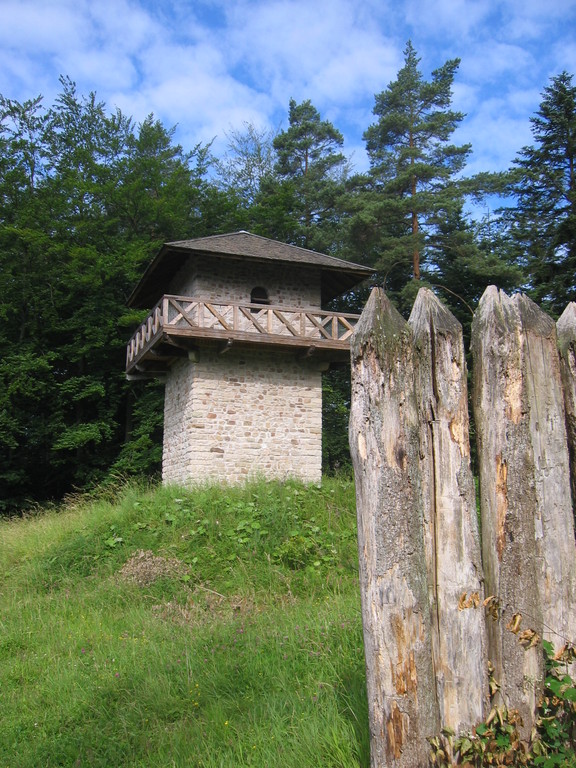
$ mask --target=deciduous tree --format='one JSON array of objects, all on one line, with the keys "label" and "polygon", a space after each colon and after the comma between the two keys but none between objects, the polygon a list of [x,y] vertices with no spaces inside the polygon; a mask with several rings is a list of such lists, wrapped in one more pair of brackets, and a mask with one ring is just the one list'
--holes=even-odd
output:
[{"label": "deciduous tree", "polygon": [[216,167],[222,188],[229,194],[239,199],[243,208],[248,208],[255,203],[263,179],[273,174],[275,161],[274,138],[274,131],[263,128],[259,128],[252,123],[244,123],[243,129],[232,129],[226,136],[228,143],[227,151],[221,159],[216,161]]},{"label": "deciduous tree", "polygon": [[[110,113],[94,94],[82,98],[71,80],[63,78],[61,93],[52,107],[45,109],[40,98],[22,103],[1,98],[0,109],[0,377],[0,512],[28,500],[52,498],[102,477],[116,461],[122,470],[154,470],[158,453],[151,449],[161,421],[162,401],[157,387],[129,391],[123,374],[126,342],[139,316],[126,310],[126,299],[148,259],[165,240],[204,235],[218,227],[222,193],[206,180],[208,150],[199,146],[187,154],[173,140],[173,133],[151,116],[138,127],[118,111]],[[137,437],[134,445],[123,450],[127,431]],[[131,413],[130,398],[137,401]]]}]

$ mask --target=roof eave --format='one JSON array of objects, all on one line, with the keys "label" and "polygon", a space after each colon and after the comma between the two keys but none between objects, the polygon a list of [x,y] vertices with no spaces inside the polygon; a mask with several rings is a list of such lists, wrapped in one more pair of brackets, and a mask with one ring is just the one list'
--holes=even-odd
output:
[{"label": "roof eave", "polygon": [[166,291],[162,289],[158,290],[159,285],[166,287],[183,263],[182,257],[188,255],[192,257],[208,256],[212,258],[286,264],[296,269],[314,269],[321,272],[322,292],[322,302],[324,303],[346,292],[366,279],[373,273],[372,269],[350,262],[341,261],[343,266],[335,265],[307,263],[302,261],[291,261],[287,259],[266,259],[259,256],[214,252],[202,249],[196,249],[184,244],[190,241],[179,241],[164,244],[149,265],[127,300],[128,306],[143,309],[153,306]]}]

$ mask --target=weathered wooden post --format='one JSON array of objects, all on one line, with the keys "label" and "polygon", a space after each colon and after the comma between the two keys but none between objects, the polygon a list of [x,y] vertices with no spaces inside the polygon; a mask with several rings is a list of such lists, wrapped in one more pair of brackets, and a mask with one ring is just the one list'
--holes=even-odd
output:
[{"label": "weathered wooden post", "polygon": [[557,647],[575,637],[574,610],[576,595],[575,552],[564,411],[554,322],[523,294],[511,298],[491,285],[482,298],[473,322],[472,345],[474,360],[474,405],[479,451],[484,566],[487,591],[499,599],[501,620],[489,626],[489,657],[493,660],[506,705],[517,707],[524,722],[523,737],[531,731],[543,678],[542,652],[536,641],[542,634]]},{"label": "weathered wooden post", "polygon": [[436,680],[442,725],[461,733],[483,720],[488,697],[486,642],[483,602],[484,590],[474,484],[470,461],[467,373],[461,325],[429,289],[420,289],[409,320],[414,335],[417,403],[420,416],[420,465],[423,495],[423,510],[428,578],[432,611],[432,639]]},{"label": "weathered wooden post", "polygon": [[418,470],[419,432],[414,387],[412,335],[408,325],[390,303],[381,289],[374,289],[352,337],[352,401],[350,425],[350,445],[356,480],[361,593],[366,656],[372,767],[416,768],[427,765],[429,748],[425,738],[438,733],[440,724],[431,651],[431,635],[420,483]]},{"label": "weathered wooden post", "polygon": [[561,372],[564,395],[564,400],[566,416],[566,425],[570,459],[571,485],[573,505],[576,501],[576,303],[571,302],[566,308],[557,323],[557,332],[561,363]]}]

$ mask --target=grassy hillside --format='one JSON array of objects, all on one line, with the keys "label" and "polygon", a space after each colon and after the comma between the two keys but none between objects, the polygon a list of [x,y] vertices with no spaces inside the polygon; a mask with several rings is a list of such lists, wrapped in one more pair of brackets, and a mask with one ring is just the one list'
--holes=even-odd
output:
[{"label": "grassy hillside", "polygon": [[190,492],[179,489],[128,487],[107,499],[69,503],[64,509],[21,520],[0,522],[0,768],[52,768],[56,766],[146,767],[249,766],[290,768],[368,766],[368,736],[352,481],[326,479],[320,489],[293,484],[258,483],[242,489],[208,488]]}]

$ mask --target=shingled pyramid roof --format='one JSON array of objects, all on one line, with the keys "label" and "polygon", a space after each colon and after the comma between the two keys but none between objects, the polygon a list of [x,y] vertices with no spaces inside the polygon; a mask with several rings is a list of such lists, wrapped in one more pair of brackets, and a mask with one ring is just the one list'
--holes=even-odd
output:
[{"label": "shingled pyramid roof", "polygon": [[188,258],[198,256],[207,256],[220,259],[291,263],[300,267],[305,271],[311,268],[321,269],[322,301],[325,302],[345,292],[372,274],[372,270],[364,266],[296,246],[283,243],[243,231],[232,233],[166,243],[149,266],[128,300],[130,306],[148,308],[155,304],[166,291],[171,280]]}]

